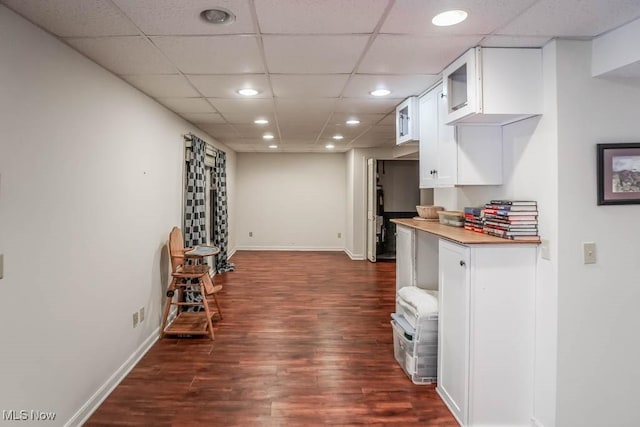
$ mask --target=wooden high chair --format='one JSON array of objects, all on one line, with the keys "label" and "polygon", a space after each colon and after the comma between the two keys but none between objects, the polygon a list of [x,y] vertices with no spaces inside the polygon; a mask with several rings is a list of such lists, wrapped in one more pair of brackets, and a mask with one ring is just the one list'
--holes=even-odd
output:
[{"label": "wooden high chair", "polygon": [[[222,285],[214,285],[209,274],[209,266],[201,260],[205,257],[219,254],[219,248],[208,246],[199,246],[195,248],[184,248],[182,233],[178,227],[174,227],[170,233],[168,246],[172,269],[172,278],[166,293],[167,298],[162,325],[162,336],[169,335],[208,335],[214,340],[212,317],[217,314],[222,320],[222,315],[216,294],[222,289]],[[187,292],[201,295],[201,301],[187,302],[184,298]],[[168,322],[172,305],[177,307],[176,317],[169,325]],[[202,307],[202,311],[182,311],[182,307]],[[194,261],[198,260],[202,263],[187,263],[187,260]],[[216,308],[213,310],[212,299]]]}]

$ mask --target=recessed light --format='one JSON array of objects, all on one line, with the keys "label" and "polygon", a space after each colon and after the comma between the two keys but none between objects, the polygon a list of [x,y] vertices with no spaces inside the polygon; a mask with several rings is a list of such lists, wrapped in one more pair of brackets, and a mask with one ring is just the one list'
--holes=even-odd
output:
[{"label": "recessed light", "polygon": [[335,140],[342,140],[344,137],[342,135],[336,134],[338,135],[334,135],[332,138]]},{"label": "recessed light", "polygon": [[325,146],[328,149],[334,149],[335,147],[335,145],[330,143]]},{"label": "recessed light", "polygon": [[247,96],[254,96],[258,94],[259,93],[257,90],[249,88],[245,88],[237,91],[240,95]]},{"label": "recessed light", "polygon": [[389,95],[391,92],[389,90],[385,89],[379,89],[369,92],[369,93],[374,96],[379,97]]},{"label": "recessed light", "polygon": [[207,22],[213,24],[229,24],[235,21],[235,15],[231,12],[225,9],[219,8],[214,9],[209,9],[205,10],[200,13],[201,18]]},{"label": "recessed light", "polygon": [[270,145],[269,144],[268,148],[273,149],[279,148],[278,147],[278,146],[274,144]]},{"label": "recessed light", "polygon": [[465,10],[448,10],[437,15],[432,19],[432,23],[437,26],[448,26],[455,25],[462,22],[467,18],[468,14]]},{"label": "recessed light", "polygon": [[258,119],[254,120],[255,125],[256,124],[260,124],[260,125],[264,124],[268,124],[269,122],[268,120],[264,119]]},{"label": "recessed light", "polygon": [[348,125],[355,125],[360,124],[360,121],[356,119],[350,119],[345,122]]},{"label": "recessed light", "polygon": [[263,139],[268,140],[272,140],[274,139],[274,135],[272,134],[264,134],[263,137]]}]

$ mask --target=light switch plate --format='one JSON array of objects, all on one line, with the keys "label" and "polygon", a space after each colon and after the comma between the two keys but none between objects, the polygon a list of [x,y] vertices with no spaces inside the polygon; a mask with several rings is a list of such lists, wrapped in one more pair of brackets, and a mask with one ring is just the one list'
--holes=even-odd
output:
[{"label": "light switch plate", "polygon": [[583,244],[584,260],[584,264],[595,264],[596,262],[596,246],[595,242],[584,242]]},{"label": "light switch plate", "polygon": [[541,251],[541,258],[546,260],[550,260],[550,243],[548,239],[541,239],[541,247],[540,245]]}]

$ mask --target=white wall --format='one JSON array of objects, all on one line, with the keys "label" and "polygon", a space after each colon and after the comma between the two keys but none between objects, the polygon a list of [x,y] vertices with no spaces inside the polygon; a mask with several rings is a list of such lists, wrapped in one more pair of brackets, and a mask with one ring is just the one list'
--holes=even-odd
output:
[{"label": "white wall", "polygon": [[237,240],[239,249],[344,250],[346,205],[347,196],[346,155],[342,153],[323,154],[237,153]]},{"label": "white wall", "polygon": [[[57,425],[80,423],[113,383],[157,337],[163,293],[167,283],[168,267],[165,245],[171,227],[180,224],[183,162],[183,134],[196,129],[132,87],[0,5],[0,205],[0,253],[4,253],[4,278],[0,280],[0,335],[3,339],[0,354],[0,409],[55,411]],[[147,319],[133,330],[132,313],[145,306]],[[234,155],[228,150],[233,176]]]},{"label": "white wall", "polygon": [[378,170],[379,182],[382,186],[384,193],[384,208],[385,212],[410,212],[416,210],[415,206],[420,204],[419,173],[418,164],[418,160],[394,160],[392,161],[382,161],[383,166],[379,166]]},{"label": "white wall", "polygon": [[504,184],[500,186],[471,186],[434,190],[434,204],[443,206],[448,209],[461,209],[467,206],[481,206],[491,199],[512,198],[537,200],[539,209],[539,228],[541,237],[550,241],[551,259],[545,260],[539,257],[536,275],[536,337],[533,414],[537,421],[545,427],[555,426],[556,348],[557,314],[558,224],[558,138],[556,66],[556,45],[553,41],[543,48],[544,115],[508,125],[503,128],[503,158]]},{"label": "white wall", "polygon": [[[591,47],[589,42],[564,41],[558,43],[559,206],[559,210],[558,369],[557,426],[640,426],[637,388],[640,381],[640,350],[638,308],[640,297],[640,250],[638,246],[640,205],[596,206],[596,144],[608,142],[638,142],[640,138],[640,82],[609,81],[590,77]],[[582,242],[597,242],[597,264],[583,265]]]}]

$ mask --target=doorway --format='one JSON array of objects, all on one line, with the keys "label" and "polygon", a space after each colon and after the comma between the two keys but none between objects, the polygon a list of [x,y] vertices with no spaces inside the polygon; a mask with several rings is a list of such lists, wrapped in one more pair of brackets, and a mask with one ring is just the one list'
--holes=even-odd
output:
[{"label": "doorway", "polygon": [[387,160],[369,159],[367,165],[367,257],[371,262],[392,260],[396,260],[396,225],[390,221],[396,218],[412,218],[417,216],[416,205],[432,203],[433,197],[433,190],[419,190],[419,160]]}]

